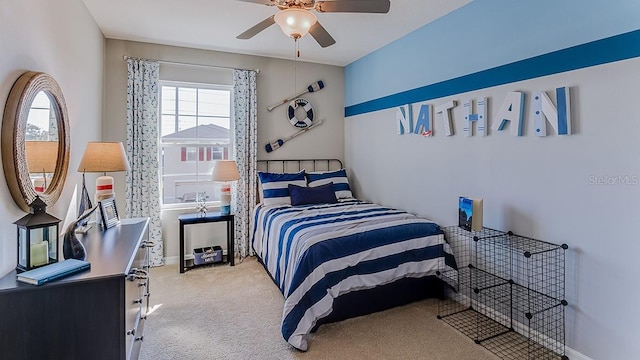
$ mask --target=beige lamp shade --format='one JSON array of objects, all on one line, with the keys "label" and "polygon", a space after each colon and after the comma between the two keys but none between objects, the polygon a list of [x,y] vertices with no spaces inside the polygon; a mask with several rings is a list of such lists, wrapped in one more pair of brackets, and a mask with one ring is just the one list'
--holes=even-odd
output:
[{"label": "beige lamp shade", "polygon": [[56,141],[25,141],[25,150],[28,169],[30,173],[54,173],[56,168],[58,153],[58,147],[59,143]]},{"label": "beige lamp shade", "polygon": [[237,180],[240,178],[236,162],[233,160],[217,160],[214,166],[212,177],[212,181],[222,181],[220,182],[233,181]]},{"label": "beige lamp shade", "polygon": [[89,142],[87,145],[78,169],[79,172],[100,172],[104,173],[109,172],[114,172],[127,171],[130,169],[123,145],[121,142]]}]

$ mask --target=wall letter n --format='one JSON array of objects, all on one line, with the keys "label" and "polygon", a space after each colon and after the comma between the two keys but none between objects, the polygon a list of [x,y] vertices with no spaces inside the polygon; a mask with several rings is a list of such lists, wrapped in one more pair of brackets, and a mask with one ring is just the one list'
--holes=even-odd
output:
[{"label": "wall letter n", "polygon": [[550,122],[558,135],[571,135],[570,93],[569,88],[566,87],[556,88],[557,109],[551,101],[544,91],[534,95],[534,117],[536,136],[547,136],[545,117]]},{"label": "wall letter n", "polygon": [[407,133],[413,133],[412,109],[412,105],[403,105],[405,106],[398,107],[396,111],[396,118],[398,129],[398,134],[401,135]]}]

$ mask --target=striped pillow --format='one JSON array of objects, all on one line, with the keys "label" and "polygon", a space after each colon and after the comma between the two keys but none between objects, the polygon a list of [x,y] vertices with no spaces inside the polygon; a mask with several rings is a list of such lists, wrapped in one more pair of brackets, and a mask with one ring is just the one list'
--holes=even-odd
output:
[{"label": "striped pillow", "polygon": [[258,172],[258,175],[262,189],[262,202],[266,205],[291,205],[291,200],[288,188],[289,184],[306,187],[305,171],[303,170],[297,173],[278,173]]},{"label": "striped pillow", "polygon": [[333,185],[337,199],[342,199],[353,198],[349,185],[345,169],[339,169],[341,170],[326,172],[315,172],[306,174],[309,187],[313,187],[327,184],[333,181]]}]

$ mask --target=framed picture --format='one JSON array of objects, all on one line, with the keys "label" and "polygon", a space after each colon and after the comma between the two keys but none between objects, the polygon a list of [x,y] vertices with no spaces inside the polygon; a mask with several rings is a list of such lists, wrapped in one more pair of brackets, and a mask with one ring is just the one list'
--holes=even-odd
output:
[{"label": "framed picture", "polygon": [[115,198],[108,198],[99,202],[103,228],[106,229],[110,228],[116,225],[120,222],[115,202]]}]

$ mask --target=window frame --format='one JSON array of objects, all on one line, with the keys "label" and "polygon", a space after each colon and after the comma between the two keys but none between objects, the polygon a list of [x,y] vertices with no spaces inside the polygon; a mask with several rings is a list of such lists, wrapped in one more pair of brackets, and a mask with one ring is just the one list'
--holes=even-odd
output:
[{"label": "window frame", "polygon": [[[184,81],[163,80],[159,80],[158,93],[158,137],[157,141],[158,145],[158,158],[161,162],[158,168],[159,182],[161,193],[160,201],[162,210],[176,210],[195,209],[197,204],[192,202],[182,203],[164,203],[164,167],[162,153],[163,149],[162,144],[162,120],[163,116],[162,109],[162,87],[167,86],[181,88],[220,90],[228,91],[230,96],[229,105],[229,150],[228,159],[235,160],[234,151],[234,142],[235,125],[234,110],[233,85],[215,84]],[[195,144],[186,144],[182,146],[199,148],[204,147],[212,148],[218,145],[204,144],[197,143]],[[220,207],[221,201],[219,200],[206,201],[206,207]],[[196,151],[196,159],[198,159],[198,151]],[[213,149],[212,152],[212,157],[211,161],[214,161],[213,156]],[[179,102],[178,97],[175,102]],[[176,108],[176,117],[177,116],[177,106]],[[197,161],[192,162],[197,163]]]}]

